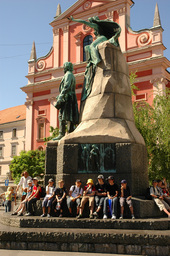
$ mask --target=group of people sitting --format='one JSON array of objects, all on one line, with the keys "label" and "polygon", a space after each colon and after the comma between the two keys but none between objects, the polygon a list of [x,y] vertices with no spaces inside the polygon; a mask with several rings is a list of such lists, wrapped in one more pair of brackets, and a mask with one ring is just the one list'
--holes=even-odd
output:
[{"label": "group of people sitting", "polygon": [[[114,181],[114,176],[109,176],[106,183],[103,175],[99,175],[97,178],[97,182],[95,186],[92,179],[88,179],[84,189],[82,188],[80,179],[75,180],[75,185],[71,186],[68,194],[64,185],[64,181],[60,180],[57,187],[55,188],[53,179],[49,179],[48,184],[46,187],[46,194],[43,200],[42,204],[42,208],[43,212],[41,217],[51,217],[51,215],[60,217],[65,216],[73,216],[74,209],[76,209],[76,214],[77,218],[83,218],[83,211],[86,203],[88,203],[90,212],[89,217],[90,219],[94,218],[103,217],[103,219],[107,219],[109,216],[113,219],[117,219],[117,213],[118,201],[119,199],[121,211],[120,218],[122,220],[124,212],[124,207],[125,203],[128,205],[130,210],[132,219],[134,219],[134,216],[130,190],[127,184],[126,180],[122,180],[120,188]],[[28,188],[27,186],[26,196],[21,202],[17,210],[12,213],[12,215],[17,215],[22,216],[25,209],[28,212],[24,215],[29,216],[34,215],[35,202],[40,199],[41,195],[41,186],[38,185],[38,180],[35,176],[35,178],[27,180]]]},{"label": "group of people sitting", "polygon": [[[133,208],[131,197],[132,197],[129,186],[127,184],[126,180],[122,180],[119,187],[115,182],[113,176],[109,176],[106,183],[104,177],[101,173],[97,178],[97,183],[94,185],[93,179],[88,179],[86,184],[83,189],[80,178],[76,180],[74,185],[71,186],[68,193],[64,185],[64,181],[60,180],[56,189],[52,178],[48,180],[48,184],[45,189],[46,190],[46,194],[42,202],[42,213],[41,217],[61,216],[77,216],[78,219],[83,217],[83,213],[86,203],[88,203],[89,209],[89,218],[101,218],[106,219],[110,216],[112,220],[118,217],[117,210],[118,206],[120,206],[120,219],[123,219],[124,214],[125,204],[129,207],[132,219],[135,219]],[[22,186],[22,196],[21,201],[17,209],[11,214],[14,215],[23,216],[26,209],[26,216],[34,215],[36,205],[36,201],[42,198],[42,187],[39,185],[37,176],[32,179],[28,174],[29,173],[25,171],[17,187],[16,192],[14,192],[14,188],[8,187],[7,191],[1,194],[0,196],[5,196],[5,200],[4,204],[6,212],[13,210],[10,205],[16,205],[16,195],[20,186]],[[159,180],[153,180],[153,186],[151,186],[149,192],[151,199],[153,199],[160,210],[165,212],[170,218],[170,198],[165,178],[163,181]]]}]

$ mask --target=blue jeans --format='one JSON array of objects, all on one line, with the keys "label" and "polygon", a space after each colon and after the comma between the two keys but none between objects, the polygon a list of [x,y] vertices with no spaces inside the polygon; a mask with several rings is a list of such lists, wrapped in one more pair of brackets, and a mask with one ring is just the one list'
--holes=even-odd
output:
[{"label": "blue jeans", "polygon": [[104,215],[107,215],[107,212],[108,200],[111,200],[112,202],[112,215],[115,215],[116,217],[117,213],[117,204],[118,198],[116,197],[112,199],[109,199],[107,196],[104,201],[103,212]]},{"label": "blue jeans", "polygon": [[5,208],[5,212],[10,212],[11,210],[11,201],[7,200],[6,200],[4,204]]}]

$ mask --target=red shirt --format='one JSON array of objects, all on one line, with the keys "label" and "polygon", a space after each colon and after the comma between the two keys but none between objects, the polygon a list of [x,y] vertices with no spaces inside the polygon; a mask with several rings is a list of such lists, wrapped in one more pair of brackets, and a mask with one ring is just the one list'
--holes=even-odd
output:
[{"label": "red shirt", "polygon": [[[35,195],[39,186],[40,185],[36,186],[34,184],[32,196]],[[40,199],[41,186],[40,189],[36,196],[35,197],[35,198]]]},{"label": "red shirt", "polygon": [[[92,186],[92,188],[88,190],[87,195],[93,193],[91,192],[96,191],[95,186]],[[86,190],[89,186],[90,185],[87,185],[84,187],[84,191],[86,191]]]}]

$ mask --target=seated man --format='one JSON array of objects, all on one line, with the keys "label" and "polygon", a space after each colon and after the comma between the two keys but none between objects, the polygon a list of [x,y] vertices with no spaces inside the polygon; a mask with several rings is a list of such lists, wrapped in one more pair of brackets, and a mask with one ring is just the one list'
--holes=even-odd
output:
[{"label": "seated man", "polygon": [[64,185],[64,181],[63,180],[59,180],[58,182],[58,186],[54,191],[53,195],[55,198],[52,204],[54,209],[54,212],[58,212],[59,213],[59,217],[63,217],[63,212],[65,208],[66,210],[67,205],[66,203],[66,199],[67,191]]},{"label": "seated man", "polygon": [[105,199],[107,194],[106,189],[106,185],[104,181],[104,176],[102,175],[100,175],[97,177],[98,181],[95,186],[96,191],[95,198],[95,203],[97,208],[95,212],[92,214],[98,218],[99,217],[99,213],[101,210],[103,206],[104,202]]},{"label": "seated man", "polygon": [[54,199],[54,195],[53,195],[55,187],[54,186],[54,181],[51,177],[51,179],[49,179],[48,184],[46,187],[46,195],[42,203],[43,215],[42,213],[41,217],[45,217],[46,215],[46,208],[48,208],[47,211],[48,211],[47,216],[48,218],[51,217],[50,214],[52,202]]},{"label": "seated man", "polygon": [[163,195],[161,191],[160,190],[157,185],[158,185],[158,184],[157,180],[153,180],[153,184],[152,182],[153,186],[150,189],[150,194],[158,207],[159,207],[160,211],[164,211],[168,216],[169,218],[170,216],[170,207],[163,199]]},{"label": "seated man", "polygon": [[80,179],[77,179],[75,183],[75,185],[73,185],[70,187],[69,196],[67,199],[67,204],[69,211],[70,215],[72,215],[72,209],[75,204],[76,204],[77,210],[77,216],[79,213],[80,205],[81,201],[80,197],[81,197],[83,193],[83,189],[81,187],[81,183]]},{"label": "seated man", "polygon": [[129,208],[131,212],[132,219],[135,219],[133,211],[132,201],[131,199],[132,195],[131,195],[129,186],[127,186],[127,184],[126,180],[122,180],[121,183],[121,195],[120,199],[121,213],[120,219],[124,219],[123,218],[124,207],[125,201],[129,207]]},{"label": "seated man", "polygon": [[88,179],[87,184],[84,188],[83,196],[80,207],[80,212],[78,216],[76,217],[78,218],[82,218],[82,214],[84,209],[84,207],[87,201],[89,201],[90,215],[90,219],[94,218],[93,217],[94,201],[95,189],[94,184],[92,179]]},{"label": "seated man", "polygon": [[103,219],[107,219],[107,206],[109,202],[109,200],[110,200],[112,207],[112,219],[116,219],[117,209],[118,192],[118,185],[114,183],[114,178],[113,176],[109,176],[108,179],[108,183],[109,183],[106,187],[107,192],[107,196],[104,201],[103,214],[104,214]]}]

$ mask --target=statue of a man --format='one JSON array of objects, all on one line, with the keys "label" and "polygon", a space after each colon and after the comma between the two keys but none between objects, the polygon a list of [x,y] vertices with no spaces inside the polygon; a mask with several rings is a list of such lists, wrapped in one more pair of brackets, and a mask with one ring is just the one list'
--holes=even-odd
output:
[{"label": "statue of a man", "polygon": [[75,77],[74,76],[72,72],[73,70],[73,64],[70,62],[65,62],[64,65],[64,72],[65,74],[60,84],[59,90],[60,94],[56,97],[57,101],[55,105],[55,106],[59,111],[59,117],[58,115],[59,121],[59,136],[58,136],[52,140],[60,140],[65,135],[66,125],[67,123],[67,129],[68,133],[72,132],[74,130],[74,126],[79,123],[78,122],[79,116],[78,111],[78,107],[76,95],[75,91],[76,85]]}]

